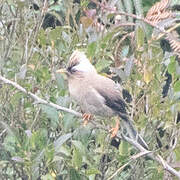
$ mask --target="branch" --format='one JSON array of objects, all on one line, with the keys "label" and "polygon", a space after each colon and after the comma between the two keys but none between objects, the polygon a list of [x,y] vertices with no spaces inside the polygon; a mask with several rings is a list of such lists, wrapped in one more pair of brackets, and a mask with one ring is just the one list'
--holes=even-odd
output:
[{"label": "branch", "polygon": [[116,170],[107,180],[112,180],[116,175],[117,177],[118,173],[122,171],[125,167],[131,163],[132,163],[133,160],[137,160],[136,159],[146,155],[147,154],[151,152],[152,151],[148,151],[146,150],[145,152],[141,152],[136,155],[131,156],[129,161]]},{"label": "branch", "polygon": [[[146,154],[146,156],[154,160],[163,166],[165,170],[172,174],[173,175],[179,178],[180,180],[180,172],[177,171],[173,168],[159,155],[154,155],[152,151],[148,151],[145,149],[139,144],[126,136],[125,137],[122,133],[121,137],[123,137],[123,139],[124,139],[132,145],[142,152]],[[120,138],[119,134],[118,137]]]},{"label": "branch", "polygon": [[[141,157],[144,156],[148,157],[157,162],[164,167],[164,169],[170,173],[171,174],[179,178],[180,180],[180,172],[177,171],[173,168],[159,155],[155,155],[154,152],[155,151],[151,151],[147,150],[137,142],[121,133],[118,132],[117,137],[117,138],[122,139],[122,138],[130,144],[135,148],[140,151],[140,153],[136,155],[132,156],[129,162],[132,162],[130,161]],[[105,127],[101,125],[95,121],[90,121],[94,126],[96,128],[102,129],[109,132],[108,128]],[[108,178],[108,180],[113,179],[111,178],[115,176],[128,164],[125,164],[116,171],[112,176]]]},{"label": "branch", "polygon": [[9,84],[16,88],[17,89],[25,94],[26,94],[32,98],[36,103],[41,104],[49,105],[50,106],[57,109],[58,110],[64,111],[72,114],[79,117],[82,117],[82,114],[73,110],[63,107],[43,99],[32,93],[28,91],[24,88],[15,82],[12,81],[7,79],[4,77],[0,75],[0,80],[7,84]]},{"label": "branch", "polygon": [[167,32],[162,28],[159,26],[152,24],[154,23],[140,16],[137,16],[137,15],[124,12],[120,12],[116,10],[113,8],[107,6],[102,3],[98,2],[96,1],[98,0],[91,0],[91,1],[101,8],[104,9],[108,10],[109,11],[112,13],[117,14],[115,15],[119,15],[128,16],[144,22],[152,26],[153,27],[157,28],[157,29],[165,34],[168,34],[168,32]]},{"label": "branch", "polygon": [[[117,137],[117,138],[122,139],[122,138],[138,150],[140,151],[140,153],[131,157],[131,160],[136,159],[143,156],[146,156],[152,159],[157,162],[164,167],[164,169],[170,173],[171,174],[179,178],[180,180],[180,172],[177,171],[173,168],[159,155],[155,155],[153,151],[151,151],[147,150],[136,141],[128,137],[123,134],[118,132]],[[90,121],[90,123],[94,125],[95,129],[96,128],[102,129],[109,132],[108,128],[101,125],[98,122],[94,121]],[[126,164],[123,166],[118,170],[112,176],[113,177],[118,174],[118,172],[121,171],[121,168],[123,168],[128,164]],[[108,180],[109,180],[112,178],[110,177]]]}]

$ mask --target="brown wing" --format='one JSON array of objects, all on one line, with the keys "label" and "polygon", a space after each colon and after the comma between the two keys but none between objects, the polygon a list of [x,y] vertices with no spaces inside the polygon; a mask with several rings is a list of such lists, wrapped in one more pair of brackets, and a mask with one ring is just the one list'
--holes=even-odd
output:
[{"label": "brown wing", "polygon": [[120,90],[121,89],[118,89],[116,84],[115,83],[115,82],[110,79],[100,75],[97,75],[97,81],[93,83],[93,86],[97,91],[105,100],[105,104],[110,108],[117,113],[121,113],[126,114],[126,112],[127,106],[125,102],[122,98],[122,94]]},{"label": "brown wing", "polygon": [[114,112],[112,109],[107,106],[105,102],[106,102],[105,98],[95,89],[93,87],[89,87],[88,91],[87,92],[83,97],[83,101],[80,102],[82,102],[81,104],[82,110],[83,110],[87,113],[88,113],[100,116],[111,116],[109,117],[113,116]]}]

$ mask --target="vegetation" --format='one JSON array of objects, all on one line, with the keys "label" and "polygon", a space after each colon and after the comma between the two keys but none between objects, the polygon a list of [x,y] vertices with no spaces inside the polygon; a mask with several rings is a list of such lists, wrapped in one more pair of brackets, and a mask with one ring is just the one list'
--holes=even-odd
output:
[{"label": "vegetation", "polygon": [[[13,0],[1,0],[0,5],[0,141],[0,178],[22,180],[29,179],[40,179],[44,180],[63,179],[77,180],[82,179],[104,179],[108,180],[135,179],[178,179],[180,176],[178,172],[180,168],[180,133],[179,129],[180,115],[179,111],[180,85],[179,77],[180,73],[180,49],[179,36],[180,32],[178,20],[180,20],[178,0],[163,0],[159,2],[146,0],[129,0],[121,1],[111,0],[107,1],[85,0],[61,0],[56,0],[33,1]],[[95,66],[98,72],[113,79],[118,82],[131,94],[132,100],[129,104],[130,113],[138,130],[149,146],[149,151],[144,150],[136,144],[132,143],[125,135],[112,139],[108,131],[115,123],[115,119],[97,119],[84,127],[79,108],[69,97],[65,76],[56,74],[56,70],[65,66],[74,49],[80,49],[84,51]]]}]

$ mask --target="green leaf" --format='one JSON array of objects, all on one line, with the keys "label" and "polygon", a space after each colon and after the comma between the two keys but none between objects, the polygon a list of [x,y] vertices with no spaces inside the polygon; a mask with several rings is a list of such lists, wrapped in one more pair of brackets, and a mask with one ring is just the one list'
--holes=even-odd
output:
[{"label": "green leaf", "polygon": [[10,135],[15,137],[16,135],[13,129],[11,129],[11,128],[8,124],[3,121],[0,121],[0,123],[2,126],[3,127],[6,129],[9,134]]},{"label": "green leaf", "polygon": [[145,34],[143,30],[139,25],[136,30],[136,37],[137,49],[140,50],[142,50],[140,49],[144,46]]},{"label": "green leaf", "polygon": [[55,180],[55,179],[52,175],[48,173],[49,174],[44,175],[40,178],[42,178],[42,180]]},{"label": "green leaf", "polygon": [[86,151],[84,145],[80,142],[82,141],[78,141],[74,140],[72,142],[74,146],[78,149],[81,154],[81,155],[85,155],[86,153]]},{"label": "green leaf", "polygon": [[110,62],[112,61],[104,59],[100,59],[96,64],[95,67],[96,65],[96,69],[99,73],[100,72],[104,69],[108,67],[110,67],[108,66],[112,63]]},{"label": "green leaf", "polygon": [[14,152],[15,154],[16,149],[16,145],[17,141],[16,137],[11,135],[9,135],[5,137],[4,141],[3,145],[4,143],[4,148],[11,153],[13,153],[13,154],[10,154],[13,155],[14,154],[15,155]]},{"label": "green leaf", "polygon": [[44,105],[42,104],[40,105],[43,112],[46,113],[47,117],[51,119],[51,124],[55,129],[59,121],[59,116],[58,111],[54,108],[47,105]]},{"label": "green leaf", "polygon": [[170,62],[168,66],[168,71],[171,75],[175,73],[176,71],[176,63],[175,58],[173,55],[170,59]]},{"label": "green leaf", "polygon": [[76,169],[80,169],[80,168],[82,165],[82,155],[80,151],[78,150],[80,149],[74,148],[73,152],[72,161],[73,164]]},{"label": "green leaf", "polygon": [[88,169],[86,172],[86,173],[89,177],[89,175],[97,174],[101,174],[101,173],[98,169],[94,168],[90,168],[92,169]]},{"label": "green leaf", "polygon": [[109,46],[111,42],[112,38],[116,31],[115,32],[111,31],[113,32],[108,32],[102,40],[101,42],[100,40],[100,45],[99,45],[101,49],[106,49],[108,46],[109,48]]},{"label": "green leaf", "polygon": [[15,1],[18,6],[18,8],[22,9],[27,5],[26,1],[22,1],[18,0],[20,1]]},{"label": "green leaf", "polygon": [[149,83],[153,78],[152,68],[151,67],[147,67],[145,68],[144,69],[144,81],[146,84],[150,84]]},{"label": "green leaf", "polygon": [[174,152],[175,152],[176,156],[176,161],[180,161],[180,147],[178,146],[177,146]]},{"label": "green leaf", "polygon": [[[91,128],[87,125],[87,126],[79,128],[77,132],[74,136],[76,140],[80,140],[84,147],[87,147],[89,143],[89,141],[91,138],[92,132]],[[79,127],[79,121],[76,120],[78,119],[75,119],[76,125],[77,126]]]},{"label": "green leaf", "polygon": [[117,14],[114,13],[108,13],[107,18],[108,19],[114,18],[113,17]]},{"label": "green leaf", "polygon": [[87,50],[87,56],[93,58],[96,52],[97,44],[96,42],[92,42],[92,43],[88,45]]},{"label": "green leaf", "polygon": [[46,146],[47,142],[47,130],[45,129],[40,129],[37,131],[33,132],[30,138],[30,144],[32,148],[37,150],[41,150]]},{"label": "green leaf", "polygon": [[59,55],[60,55],[64,52],[66,52],[66,48],[67,48],[64,41],[60,40],[59,39],[56,43],[56,48],[57,50]]},{"label": "green leaf", "polygon": [[46,147],[45,156],[47,160],[47,162],[52,162],[52,161],[54,157],[54,153],[55,155],[54,151],[55,153],[53,146],[51,145],[53,144],[49,145]]},{"label": "green leaf", "polygon": [[59,16],[63,18],[65,15],[64,13],[66,13],[66,7],[64,5],[63,1],[59,1],[58,3],[53,3],[55,2],[51,0],[48,8],[48,11],[53,12],[53,16],[54,14],[58,19]]},{"label": "green leaf", "polygon": [[39,162],[40,164],[42,160],[43,161],[45,153],[45,149],[43,149],[37,153],[36,152],[36,156],[34,160],[33,161],[33,166],[32,167],[34,170],[38,168],[39,166]]},{"label": "green leaf", "polygon": [[69,156],[70,157],[72,155],[71,150],[68,146],[64,145],[60,145],[62,146],[57,146],[56,149],[57,156],[55,155],[53,159],[53,161],[59,161],[59,158],[62,159],[59,155],[58,153],[64,154],[62,155],[65,156]]},{"label": "green leaf", "polygon": [[71,168],[69,174],[70,177],[68,178],[71,180],[81,180],[82,179],[79,173],[73,168]]},{"label": "green leaf", "polygon": [[179,92],[180,90],[180,81],[178,80],[174,85],[174,90],[175,92]]},{"label": "green leaf", "polygon": [[89,3],[87,0],[82,0],[84,1],[80,1],[80,6],[83,8],[87,8],[87,7]]},{"label": "green leaf", "polygon": [[42,28],[39,32],[38,37],[38,41],[41,46],[45,46],[47,43],[47,37],[44,30]]},{"label": "green leaf", "polygon": [[37,82],[41,82],[39,83],[46,82],[47,84],[48,79],[49,81],[51,77],[48,67],[45,66],[41,67],[42,68],[36,70],[34,74],[37,80]]},{"label": "green leaf", "polygon": [[56,40],[61,38],[61,30],[62,32],[61,27],[56,27],[56,28],[50,31],[49,33],[49,37],[51,41],[56,41]]},{"label": "green leaf", "polygon": [[72,133],[68,133],[68,134],[63,135],[58,138],[54,143],[55,152],[57,152],[59,148],[60,148],[62,144],[66,142],[67,140],[71,138],[73,134]]},{"label": "green leaf", "polygon": [[99,145],[104,146],[106,144],[105,140],[106,142],[106,138],[107,134],[104,132],[100,132],[102,133],[97,133],[96,140],[97,144],[101,144]]},{"label": "green leaf", "polygon": [[[56,103],[61,106],[66,107],[68,107],[69,103],[70,105],[71,99],[69,96],[65,95],[64,96],[60,96],[56,99]],[[68,114],[70,114],[69,112]]]},{"label": "green leaf", "polygon": [[65,90],[66,89],[65,82],[63,76],[64,75],[62,75],[58,73],[58,75],[56,72],[56,76],[55,74],[57,83],[59,89],[61,90]]},{"label": "green leaf", "polygon": [[128,151],[128,143],[127,142],[122,140],[119,146],[119,154],[122,156],[127,156],[129,154]]},{"label": "green leaf", "polygon": [[63,117],[63,126],[65,131],[67,131],[72,128],[75,127],[76,121],[77,120],[73,117],[75,116],[69,113],[66,113]]}]

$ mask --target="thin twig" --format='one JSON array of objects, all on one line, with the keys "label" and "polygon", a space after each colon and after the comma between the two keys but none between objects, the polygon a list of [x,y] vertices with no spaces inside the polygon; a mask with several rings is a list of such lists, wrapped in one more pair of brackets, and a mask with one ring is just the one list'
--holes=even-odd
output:
[{"label": "thin twig", "polygon": [[0,139],[1,137],[2,135],[3,137],[3,135],[7,130],[8,129],[4,129],[0,134]]},{"label": "thin twig", "polygon": [[135,160],[150,153],[151,153],[151,151],[147,151],[146,149],[146,151],[138,153],[138,154],[131,156],[130,160],[115,171],[107,180],[111,180],[112,179],[117,175],[119,174],[117,173],[119,173],[128,165],[134,160]]},{"label": "thin twig", "polygon": [[180,172],[177,171],[173,168],[159,155],[154,155],[153,152],[149,151],[149,152],[141,146],[141,145],[129,138],[127,136],[121,135],[127,142],[131,144],[142,152],[146,152],[147,151],[147,152],[146,156],[149,157],[157,162],[163,166],[165,170],[172,174],[173,175],[179,178],[180,180]]},{"label": "thin twig", "polygon": [[26,59],[26,65],[28,62],[32,57],[34,53],[33,48],[34,50],[34,44],[37,38],[38,32],[39,34],[39,29],[40,29],[44,19],[46,13],[48,8],[47,9],[48,4],[47,0],[45,0],[43,3],[43,5],[40,16],[39,17],[35,27],[33,33],[30,33],[30,36],[32,36],[31,45],[29,49],[29,53],[27,58]]},{"label": "thin twig", "polygon": [[149,153],[152,152],[147,150],[136,141],[135,141],[132,139],[128,137],[123,134],[117,134],[118,139],[119,138],[122,138],[132,145],[137,149],[141,151],[141,152],[145,152]]},{"label": "thin twig", "polygon": [[129,161],[116,170],[116,172],[111,175],[107,180],[111,180],[112,179],[116,176],[119,174],[117,173],[119,173],[128,165],[133,161],[131,160]]},{"label": "thin twig", "polygon": [[75,116],[82,117],[82,114],[73,110],[63,107],[43,99],[32,93],[28,91],[24,88],[15,82],[12,81],[7,79],[0,75],[0,81],[1,79],[4,83],[9,84],[13,86],[23,93],[28,95],[29,96],[36,101],[34,102],[38,104],[43,104],[48,105],[57,109],[58,110],[64,111],[75,115]]},{"label": "thin twig", "polygon": [[107,6],[102,3],[98,2],[95,0],[90,0],[93,2],[98,6],[111,12],[112,13],[117,14],[115,15],[119,15],[128,16],[144,22],[152,26],[153,27],[157,28],[157,29],[165,34],[168,34],[168,32],[167,32],[162,28],[156,25],[155,25],[150,21],[140,16],[137,16],[137,15],[124,12],[120,12],[112,8]]},{"label": "thin twig", "polygon": [[[173,31],[180,26],[180,23],[175,24],[173,27],[172,27],[167,30],[166,32],[169,33]],[[161,33],[158,37],[154,38],[153,36],[153,39],[149,42],[150,44],[152,40],[156,40],[156,41],[162,38],[165,34],[163,33]]]},{"label": "thin twig", "polygon": [[[153,160],[154,160],[164,167],[164,169],[170,173],[171,174],[179,178],[180,180],[180,172],[177,171],[173,168],[159,155],[154,155],[154,152],[152,151],[147,150],[136,141],[135,141],[132,139],[128,137],[123,134],[118,133],[117,136],[118,138],[122,139],[122,138],[138,150],[140,151],[140,153],[136,155],[131,157],[132,160],[135,159],[139,158],[143,156],[146,156],[152,159]],[[97,128],[104,129],[102,130],[108,131],[108,129],[103,127],[96,122],[94,120],[92,124]],[[118,172],[122,171],[121,170],[121,168],[125,168],[122,166],[119,170]],[[118,174],[117,172],[116,174]]]},{"label": "thin twig", "polygon": [[30,127],[31,130],[33,128],[35,124],[38,119],[38,117],[41,111],[41,108],[39,108],[37,112],[31,125],[31,129]]}]

